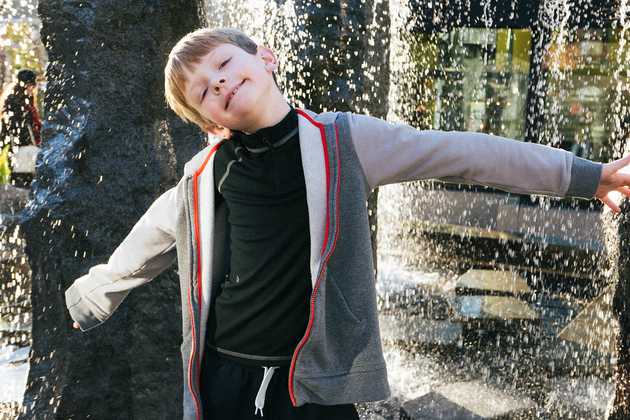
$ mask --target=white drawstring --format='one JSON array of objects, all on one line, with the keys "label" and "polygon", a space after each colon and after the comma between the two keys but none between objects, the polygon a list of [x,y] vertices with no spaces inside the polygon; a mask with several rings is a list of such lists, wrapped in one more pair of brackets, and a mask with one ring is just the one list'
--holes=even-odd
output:
[{"label": "white drawstring", "polygon": [[264,367],[264,375],[259,389],[255,401],[255,415],[257,415],[259,410],[262,418],[263,416],[263,409],[265,401],[266,390],[273,375],[276,368],[278,367]]}]

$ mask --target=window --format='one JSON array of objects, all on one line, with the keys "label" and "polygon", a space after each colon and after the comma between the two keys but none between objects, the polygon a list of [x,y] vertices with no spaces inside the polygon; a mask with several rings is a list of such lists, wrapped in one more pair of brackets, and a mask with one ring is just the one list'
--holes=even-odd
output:
[{"label": "window", "polygon": [[425,113],[429,120],[426,125],[435,129],[483,132],[523,140],[525,136],[526,105],[532,33],[527,29],[457,28],[446,32],[418,35],[415,41],[413,55],[419,68],[423,69],[420,84],[424,87],[425,95],[419,95],[417,110]]},{"label": "window", "polygon": [[[621,30],[613,27],[603,28],[584,28],[568,27],[561,31],[551,31],[536,48],[532,39],[532,30],[527,28],[472,28],[462,27],[439,32],[414,33],[410,42],[418,89],[408,92],[406,100],[413,104],[413,114],[405,116],[418,128],[482,132],[515,139],[533,141],[569,150],[578,156],[598,161],[610,161],[613,157],[613,148],[618,136],[630,137],[630,119],[628,110],[630,106],[630,30],[626,35],[626,41],[620,42]],[[532,57],[534,53],[541,58],[539,65],[531,69]]]},{"label": "window", "polygon": [[554,31],[543,55],[542,69],[547,87],[543,109],[544,118],[541,133],[541,142],[563,148],[572,152],[579,156],[599,161],[608,161],[612,156],[615,118],[627,113],[618,108],[623,100],[624,92],[627,99],[628,76],[621,69],[619,38],[619,32],[613,29],[574,29],[564,32]]}]

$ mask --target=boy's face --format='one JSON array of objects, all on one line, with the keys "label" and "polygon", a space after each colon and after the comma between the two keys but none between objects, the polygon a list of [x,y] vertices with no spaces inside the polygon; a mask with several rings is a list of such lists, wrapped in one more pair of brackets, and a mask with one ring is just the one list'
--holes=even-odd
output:
[{"label": "boy's face", "polygon": [[[231,44],[221,44],[202,58],[199,63],[193,67],[192,71],[186,71],[185,97],[189,105],[196,109],[201,115],[220,126],[230,129],[248,132],[255,131],[252,127],[256,127],[257,121],[265,107],[265,98],[269,96],[272,89],[277,89],[273,77],[273,72],[277,67],[277,61],[270,49],[260,46],[256,54],[250,54],[238,47]],[[208,127],[207,131],[220,134]]]}]

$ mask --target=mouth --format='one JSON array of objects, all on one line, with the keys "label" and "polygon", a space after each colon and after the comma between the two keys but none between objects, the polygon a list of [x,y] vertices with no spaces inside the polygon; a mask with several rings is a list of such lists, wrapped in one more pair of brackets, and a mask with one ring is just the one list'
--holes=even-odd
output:
[{"label": "mouth", "polygon": [[228,108],[231,101],[233,97],[237,92],[241,86],[245,83],[246,79],[245,79],[233,89],[232,90],[227,96],[226,98],[225,111]]}]

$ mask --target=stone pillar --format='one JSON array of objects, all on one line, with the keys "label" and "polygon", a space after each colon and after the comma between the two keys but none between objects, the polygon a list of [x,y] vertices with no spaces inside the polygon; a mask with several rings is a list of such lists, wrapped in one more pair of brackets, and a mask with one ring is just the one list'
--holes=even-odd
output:
[{"label": "stone pillar", "polygon": [[[290,44],[283,50],[288,59],[284,66],[287,70],[285,88],[293,99],[307,108],[317,112],[334,110],[362,113],[386,119],[389,108],[389,42],[390,38],[389,1],[381,0],[359,1],[338,0],[334,1],[295,1],[294,19],[286,19],[280,24],[270,26],[277,29],[274,37],[278,43],[290,33]],[[376,189],[368,200],[374,260],[376,270],[376,246],[377,220],[376,216],[378,189]]]},{"label": "stone pillar", "polygon": [[95,264],[104,263],[155,198],[176,183],[182,175],[184,163],[206,144],[197,127],[185,126],[166,107],[163,89],[163,70],[168,53],[177,40],[186,33],[203,25],[205,17],[202,1],[192,0],[119,1],[107,0],[74,2],[49,0],[39,2],[43,40],[51,60],[47,70],[48,87],[44,100],[47,118],[36,178],[32,188],[32,200],[22,220],[28,257],[32,271],[33,340],[28,382],[21,419],[62,419],[73,418],[128,419],[181,418],[182,403],[180,290],[175,266],[147,285],[134,290],[106,323],[87,332],[72,329],[64,298],[65,289]]},{"label": "stone pillar", "polygon": [[615,397],[609,410],[608,420],[620,420],[630,418],[630,276],[630,245],[627,240],[630,234],[630,206],[626,201],[622,206],[623,214],[617,217],[610,215],[604,217],[606,229],[606,243],[611,269],[611,279],[616,285],[613,303],[613,310],[619,322],[619,333],[617,337],[617,362],[614,373],[615,385]]},{"label": "stone pillar", "polygon": [[[613,302],[613,311],[619,323],[619,332],[617,338],[617,362],[614,373],[615,385],[615,396],[606,416],[611,420],[620,420],[630,418],[630,241],[630,205],[627,198],[621,205],[622,215],[614,216],[610,213],[603,216],[603,223],[605,231],[606,245],[610,270],[610,282],[615,285],[615,292]],[[630,83],[622,76],[625,70],[630,52],[627,36],[630,26],[627,17],[623,16],[621,3],[615,2],[614,10],[619,9],[618,19],[613,23],[618,31],[615,36],[617,45],[614,52],[615,66],[611,80],[616,86],[610,91],[611,107],[611,120],[612,134],[611,138],[612,154],[616,159],[630,152],[630,97],[628,93],[630,89]]]}]

